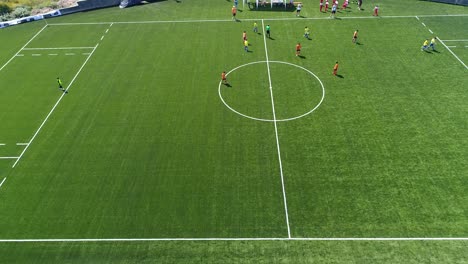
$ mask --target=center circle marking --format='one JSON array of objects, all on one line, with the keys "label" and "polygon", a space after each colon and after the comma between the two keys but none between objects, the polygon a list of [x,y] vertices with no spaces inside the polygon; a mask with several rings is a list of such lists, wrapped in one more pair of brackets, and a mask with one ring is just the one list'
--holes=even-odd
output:
[{"label": "center circle marking", "polygon": [[222,79],[219,83],[218,90],[219,96],[224,105],[232,111],[237,114],[250,119],[258,121],[269,122],[281,122],[290,121],[301,118],[310,114],[316,110],[322,103],[324,99],[325,95],[325,90],[324,86],[322,82],[314,73],[307,69],[301,66],[292,63],[280,61],[256,61],[252,62],[238,66],[226,73],[226,77],[227,76],[234,71],[240,68],[251,65],[255,64],[264,63],[275,63],[284,64],[296,67],[301,69],[307,72],[316,78],[320,84],[322,89],[322,96],[318,104],[309,111],[301,115],[289,118],[272,120],[274,119],[266,119],[253,117],[242,113],[236,110],[226,103],[221,93]]}]

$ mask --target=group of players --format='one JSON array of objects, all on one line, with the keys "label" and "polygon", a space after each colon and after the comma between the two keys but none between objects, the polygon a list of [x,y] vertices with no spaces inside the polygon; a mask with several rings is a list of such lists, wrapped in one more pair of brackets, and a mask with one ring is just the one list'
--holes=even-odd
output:
[{"label": "group of players", "polygon": [[[249,43],[247,37],[247,32],[243,30],[242,36],[242,40],[245,52],[249,52]],[[295,55],[297,56],[301,56],[301,51],[302,47],[299,41],[296,45],[295,50]],[[269,38],[271,38],[271,29],[270,25],[266,25],[265,28],[265,36]],[[226,72],[224,70],[221,75],[221,77],[223,84],[228,85],[227,76]],[[303,35],[306,39],[310,40],[310,29],[306,26],[304,29],[304,35]],[[358,34],[358,30],[356,30],[353,34],[352,43],[353,43],[357,44]],[[337,75],[339,64],[337,60],[333,68],[333,75]],[[254,22],[253,27],[253,32],[257,34],[258,34],[258,26],[257,22]]]},{"label": "group of players", "polygon": [[[247,32],[243,30],[242,39],[243,47],[246,52],[249,52],[249,42],[247,38]],[[430,48],[435,49],[435,37],[433,37],[429,45],[429,40],[425,41],[421,50],[426,50]],[[329,0],[320,0],[320,12],[328,12]],[[331,17],[334,18],[339,4],[339,0],[331,0],[333,4],[331,11]],[[295,55],[302,58],[301,53],[302,46],[300,42],[298,42],[295,47]],[[265,28],[265,36],[271,39],[271,29],[269,24]],[[304,30],[304,37],[310,41],[310,29],[306,26]],[[352,43],[358,44],[358,30],[355,30],[352,39]],[[233,5],[232,12],[233,20],[237,20],[236,15],[237,11],[237,7]],[[339,64],[337,60],[333,68],[333,75],[337,75]],[[228,84],[225,71],[223,71],[221,76],[223,84]],[[302,8],[302,4],[298,4],[296,11],[296,16],[299,16]],[[349,4],[349,0],[345,0],[343,4],[341,9],[347,9]],[[375,5],[374,10],[373,16],[378,16],[379,9],[378,5]],[[253,33],[258,33],[258,26],[257,22],[254,22],[253,29]],[[363,10],[362,7],[362,0],[357,0],[357,5],[359,10]]]},{"label": "group of players", "polygon": [[421,51],[428,51],[430,47],[433,51],[437,51],[435,49],[436,41],[437,37],[435,35],[430,41],[429,43],[429,39],[426,39],[424,42],[422,48],[421,46]]}]

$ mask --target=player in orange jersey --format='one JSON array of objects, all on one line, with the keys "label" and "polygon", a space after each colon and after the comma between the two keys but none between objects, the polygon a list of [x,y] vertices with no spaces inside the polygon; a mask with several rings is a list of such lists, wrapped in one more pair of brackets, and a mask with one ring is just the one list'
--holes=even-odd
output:
[{"label": "player in orange jersey", "polygon": [[356,44],[357,42],[358,34],[358,30],[356,30],[353,35],[352,42]]},{"label": "player in orange jersey", "polygon": [[335,75],[336,77],[338,69],[339,65],[337,60],[336,63],[333,69],[333,75]]}]

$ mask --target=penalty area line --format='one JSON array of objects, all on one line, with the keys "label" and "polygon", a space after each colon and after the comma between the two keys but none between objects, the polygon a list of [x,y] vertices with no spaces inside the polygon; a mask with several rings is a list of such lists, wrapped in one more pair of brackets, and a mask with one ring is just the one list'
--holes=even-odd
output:
[{"label": "penalty area line", "polygon": [[439,39],[439,41],[454,57],[466,68],[464,69],[468,69],[468,67],[453,51],[444,43],[445,42]]},{"label": "penalty area line", "polygon": [[[32,137],[28,144],[21,153],[13,165],[12,168],[14,168],[20,160],[40,131],[61,101],[65,95],[65,91],[59,98],[46,117]],[[92,56],[99,45],[100,44],[97,44],[87,58],[73,78],[65,90],[67,92],[76,79]]]},{"label": "penalty area line", "polygon": [[0,189],[2,185],[3,185],[7,178],[5,177],[0,184]]}]

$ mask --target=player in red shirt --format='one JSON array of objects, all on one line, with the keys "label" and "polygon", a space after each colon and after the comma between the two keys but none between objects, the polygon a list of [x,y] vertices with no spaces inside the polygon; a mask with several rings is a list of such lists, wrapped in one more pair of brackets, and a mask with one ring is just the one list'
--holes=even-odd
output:
[{"label": "player in red shirt", "polygon": [[299,43],[297,43],[296,48],[296,56],[299,56],[301,51],[301,44]]},{"label": "player in red shirt", "polygon": [[326,0],[325,5],[325,12],[327,12],[329,4],[329,2],[330,1]]},{"label": "player in red shirt", "polygon": [[324,3],[323,5],[323,0],[320,0],[320,12],[322,12],[323,7]]},{"label": "player in red shirt", "polygon": [[373,16],[378,16],[378,12],[379,8],[377,5],[374,7],[374,12]]},{"label": "player in red shirt", "polygon": [[227,83],[226,73],[224,70],[221,75],[222,80],[223,84],[227,84],[228,82]]}]

